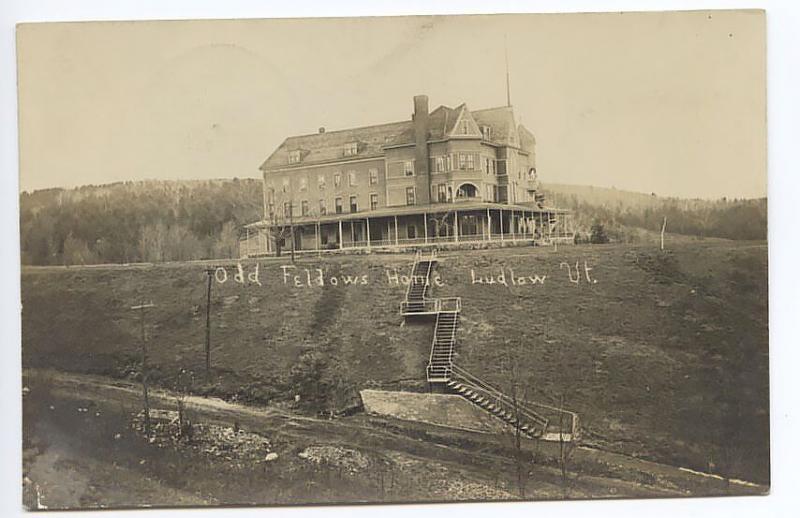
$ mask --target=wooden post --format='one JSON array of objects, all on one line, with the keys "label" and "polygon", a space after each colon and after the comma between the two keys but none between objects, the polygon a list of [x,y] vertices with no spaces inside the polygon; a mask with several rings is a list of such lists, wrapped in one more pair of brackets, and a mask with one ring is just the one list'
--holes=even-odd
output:
[{"label": "wooden post", "polygon": [[320,251],[321,247],[321,241],[320,236],[321,230],[319,221],[318,221],[315,226],[315,246],[318,252]]},{"label": "wooden post", "polygon": [[501,208],[499,212],[499,216],[500,234],[500,240],[504,242],[504,229],[503,225],[502,208]]},{"label": "wooden post", "polygon": [[486,222],[487,226],[488,240],[491,241],[491,222],[490,211],[488,207],[487,206],[486,213]]},{"label": "wooden post", "polygon": [[211,364],[210,353],[210,315],[211,295],[212,279],[213,269],[206,269],[207,277],[207,293],[205,339],[205,365],[207,377],[210,377]]},{"label": "wooden post", "polygon": [[338,222],[339,238],[339,249],[341,250],[343,247],[343,236],[342,225],[342,221],[341,218]]},{"label": "wooden post", "polygon": [[660,237],[660,247],[663,252],[664,249],[664,238],[666,225],[667,221],[667,217],[665,215],[664,218],[661,230]]},{"label": "wooden post", "polygon": [[423,213],[424,221],[423,220],[424,226],[424,241],[426,245],[428,242],[428,227],[427,222],[428,218],[427,217],[427,213]]},{"label": "wooden post", "polygon": [[511,226],[511,235],[512,241],[516,241],[517,239],[518,227],[518,221],[515,217],[515,214],[513,208],[511,211],[510,228]]},{"label": "wooden post", "polygon": [[396,246],[399,246],[399,240],[398,221],[396,214],[394,217],[395,231],[395,242]]},{"label": "wooden post", "polygon": [[367,249],[370,249],[371,245],[370,233],[369,218],[366,218],[366,231]]},{"label": "wooden post", "polygon": [[132,306],[131,309],[140,311],[141,343],[141,356],[142,372],[141,372],[143,396],[144,420],[145,436],[149,438],[151,429],[148,387],[147,345],[145,323],[145,309],[156,306],[151,302],[147,303],[142,302],[138,305]]},{"label": "wooden post", "polygon": [[459,241],[459,233],[458,218],[458,214],[457,210],[455,211],[454,212],[454,232],[455,242],[458,243]]}]

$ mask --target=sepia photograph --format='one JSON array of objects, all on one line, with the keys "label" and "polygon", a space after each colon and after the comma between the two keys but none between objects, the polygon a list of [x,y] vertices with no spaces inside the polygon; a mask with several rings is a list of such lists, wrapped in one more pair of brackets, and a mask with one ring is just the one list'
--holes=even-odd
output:
[{"label": "sepia photograph", "polygon": [[771,488],[767,154],[767,16],[762,9],[642,12],[440,15],[20,23],[16,28],[19,171],[18,207],[21,316],[22,507],[29,511],[192,507],[273,506],[766,496]]}]

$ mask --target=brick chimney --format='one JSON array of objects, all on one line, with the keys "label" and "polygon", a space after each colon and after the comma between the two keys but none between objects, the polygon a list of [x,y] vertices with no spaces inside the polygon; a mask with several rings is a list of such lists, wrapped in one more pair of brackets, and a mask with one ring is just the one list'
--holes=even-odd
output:
[{"label": "brick chimney", "polygon": [[428,97],[425,95],[418,95],[413,97],[414,105],[413,121],[415,140],[415,167],[417,199],[417,204],[429,204],[431,201],[431,179],[429,173],[429,157],[428,144],[429,116]]}]

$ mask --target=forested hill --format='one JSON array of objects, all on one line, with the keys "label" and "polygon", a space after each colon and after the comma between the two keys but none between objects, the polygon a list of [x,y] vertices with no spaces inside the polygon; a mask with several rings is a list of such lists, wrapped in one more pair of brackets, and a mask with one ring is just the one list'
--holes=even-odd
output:
[{"label": "forested hill", "polygon": [[[140,181],[66,189],[50,189],[20,194],[21,257],[23,264],[44,265],[150,262],[236,257],[242,224],[260,219],[262,203],[261,181],[256,178],[207,181]],[[547,204],[574,210],[578,231],[584,239],[595,222],[601,223],[612,240],[630,242],[641,238],[642,230],[658,231],[667,215],[669,232],[698,236],[737,239],[766,239],[767,199],[745,200],[687,200],[594,187],[546,184]]]},{"label": "forested hill", "polygon": [[667,232],[694,236],[723,238],[737,240],[763,240],[767,238],[767,198],[731,199],[723,198],[715,200],[674,198],[607,188],[559,184],[544,184],[544,188],[548,205],[571,209],[575,215],[579,232],[584,232],[595,222],[602,222],[613,241],[636,241],[637,229],[660,231],[664,218],[667,217]]},{"label": "forested hill", "polygon": [[68,189],[48,189],[20,195],[21,260],[23,264],[42,265],[147,262],[234,257],[238,254],[238,234],[243,224],[258,220],[261,214],[262,200],[261,182],[255,178],[205,181],[152,181],[128,182]]}]

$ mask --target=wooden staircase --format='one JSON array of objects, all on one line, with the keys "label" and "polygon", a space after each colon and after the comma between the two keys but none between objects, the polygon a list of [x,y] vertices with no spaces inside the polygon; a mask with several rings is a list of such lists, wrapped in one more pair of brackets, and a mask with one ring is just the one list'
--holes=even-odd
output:
[{"label": "wooden staircase", "polygon": [[407,290],[405,299],[401,304],[401,313],[403,316],[420,315],[429,315],[436,314],[437,300],[427,298],[431,283],[430,276],[433,268],[437,262],[436,254],[435,250],[431,251],[430,256],[423,260],[422,253],[418,250],[415,255],[415,259],[409,277],[410,281]]},{"label": "wooden staircase", "polygon": [[455,340],[461,306],[460,297],[450,299],[438,299],[438,310],[429,362],[426,370],[428,383],[446,383],[450,378],[454,364]]},{"label": "wooden staircase", "polygon": [[437,262],[434,250],[428,259],[423,259],[418,250],[411,271],[411,278],[405,300],[401,304],[401,312],[404,316],[419,315],[437,315],[429,360],[426,370],[427,382],[442,386],[446,390],[459,395],[492,414],[525,437],[538,440],[569,442],[577,439],[579,427],[578,417],[575,413],[551,406],[517,399],[488,384],[454,363],[456,337],[461,309],[461,297],[443,298],[428,298],[431,270]]}]

